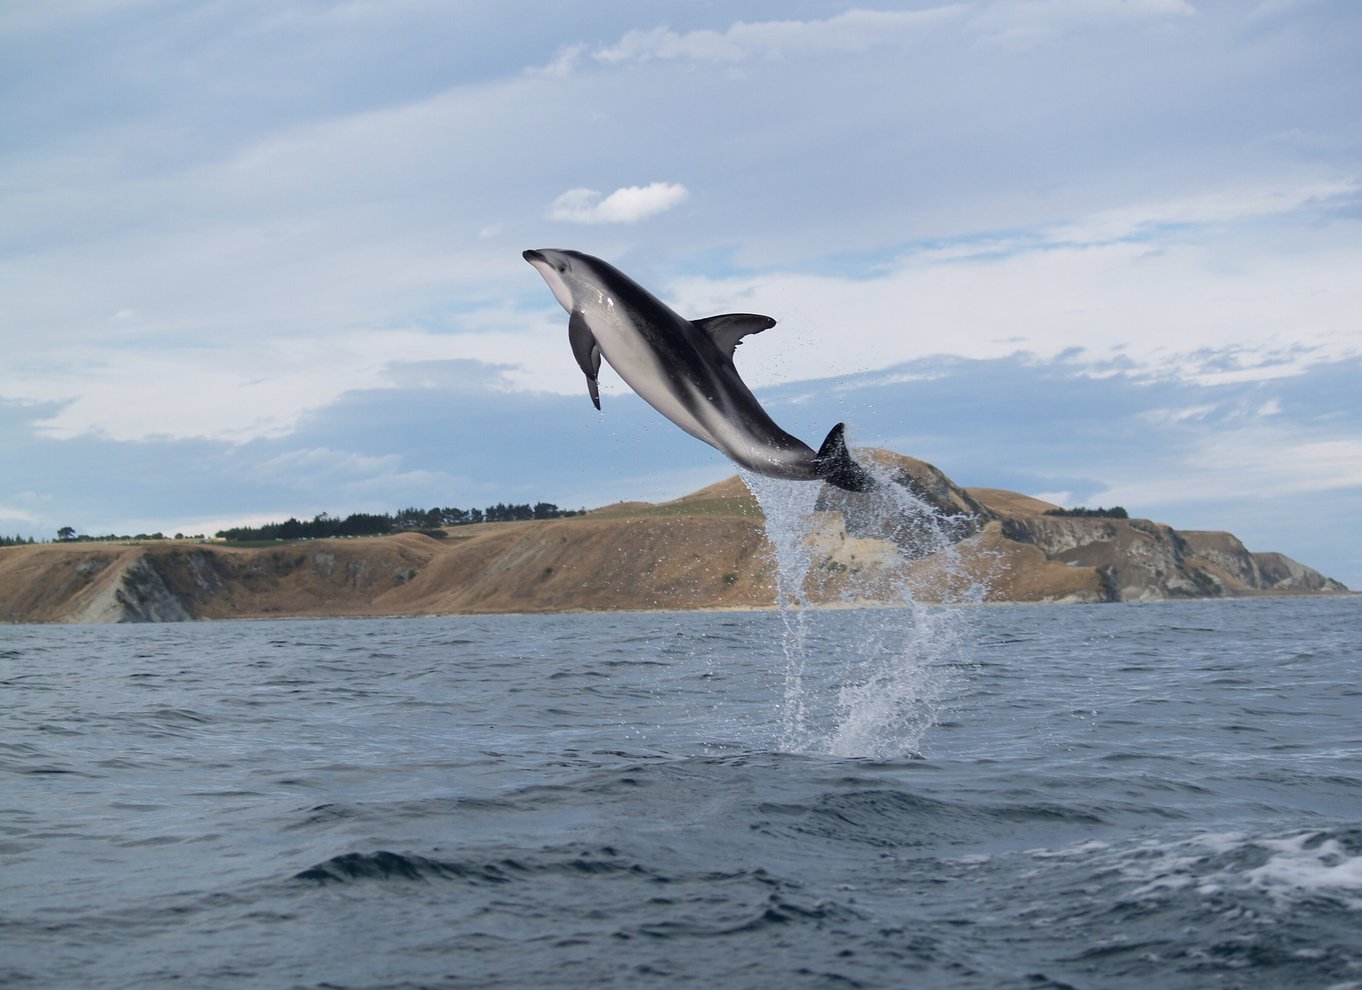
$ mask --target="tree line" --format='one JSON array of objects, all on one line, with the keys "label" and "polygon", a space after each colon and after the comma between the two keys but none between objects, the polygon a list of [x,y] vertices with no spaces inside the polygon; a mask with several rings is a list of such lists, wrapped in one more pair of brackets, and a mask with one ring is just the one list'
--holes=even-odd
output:
[{"label": "tree line", "polygon": [[541,501],[534,504],[496,504],[482,509],[449,507],[425,509],[409,508],[393,513],[355,513],[341,518],[322,512],[309,521],[292,517],[282,522],[269,523],[256,527],[235,527],[219,531],[215,535],[230,542],[289,540],[383,535],[395,532],[429,529],[478,523],[549,519],[579,515],[586,510],[562,510],[555,504]]},{"label": "tree line", "polygon": [[1050,516],[1093,517],[1123,519],[1128,519],[1127,510],[1120,506],[1115,506],[1111,508],[1087,508],[1082,506],[1069,509],[1060,508],[1048,510],[1043,514]]},{"label": "tree line", "polygon": [[[120,534],[110,533],[102,535],[82,534],[77,534],[73,527],[66,526],[58,530],[58,542],[142,542],[164,540],[169,539],[163,532],[128,534]],[[185,534],[177,533],[174,539],[186,539]],[[190,538],[203,539],[201,534]]]}]

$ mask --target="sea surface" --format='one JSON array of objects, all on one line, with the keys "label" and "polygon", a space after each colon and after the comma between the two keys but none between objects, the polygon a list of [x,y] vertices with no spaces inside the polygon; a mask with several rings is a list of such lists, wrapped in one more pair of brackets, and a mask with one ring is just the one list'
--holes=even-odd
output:
[{"label": "sea surface", "polygon": [[1362,987],[1362,599],[1342,598],[1071,606],[983,607],[188,623],[150,626],[0,626],[0,985],[10,988],[821,987],[1087,988]]}]

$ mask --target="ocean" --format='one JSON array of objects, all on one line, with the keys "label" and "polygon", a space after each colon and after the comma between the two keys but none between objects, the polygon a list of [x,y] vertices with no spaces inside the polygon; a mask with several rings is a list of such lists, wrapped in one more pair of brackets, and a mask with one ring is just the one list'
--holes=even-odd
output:
[{"label": "ocean", "polygon": [[0,632],[0,985],[13,988],[820,987],[1362,987],[1362,600],[1330,598],[1077,605],[187,623],[145,626],[7,626]]}]

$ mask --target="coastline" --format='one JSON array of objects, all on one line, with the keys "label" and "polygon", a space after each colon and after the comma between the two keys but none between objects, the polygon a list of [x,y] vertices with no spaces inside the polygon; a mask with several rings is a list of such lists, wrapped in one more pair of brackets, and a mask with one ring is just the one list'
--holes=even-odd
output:
[{"label": "coastline", "polygon": [[[247,548],[217,541],[73,542],[0,548],[0,623],[157,622],[226,619],[409,617],[455,615],[761,611],[777,608],[774,556],[757,503],[736,476],[670,502],[617,504],[569,518],[475,524],[434,531],[278,543]],[[902,606],[905,586],[918,603],[1065,604],[1327,595],[1349,597],[1356,593],[1281,554],[1250,552],[1229,532],[1179,531],[1151,520],[1054,516],[1048,503],[996,489],[961,489],[930,464],[880,451],[875,458],[896,472],[895,481],[948,517],[966,521],[948,555],[917,553],[892,520],[868,519],[842,495],[824,493],[809,520],[803,544],[810,560],[803,596],[812,609]]]}]

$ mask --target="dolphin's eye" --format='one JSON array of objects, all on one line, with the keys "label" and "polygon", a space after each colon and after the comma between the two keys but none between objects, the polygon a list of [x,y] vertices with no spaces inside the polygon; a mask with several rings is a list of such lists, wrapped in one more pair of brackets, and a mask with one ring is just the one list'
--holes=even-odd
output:
[{"label": "dolphin's eye", "polygon": [[565,273],[568,269],[567,263],[560,263],[558,266],[558,271],[561,273]]}]

